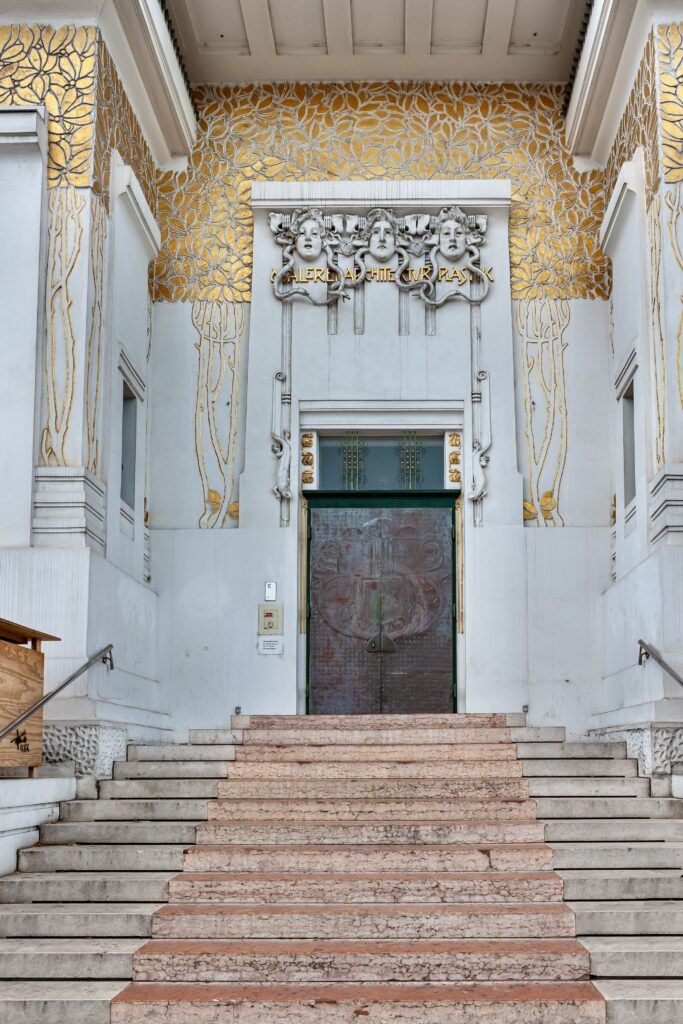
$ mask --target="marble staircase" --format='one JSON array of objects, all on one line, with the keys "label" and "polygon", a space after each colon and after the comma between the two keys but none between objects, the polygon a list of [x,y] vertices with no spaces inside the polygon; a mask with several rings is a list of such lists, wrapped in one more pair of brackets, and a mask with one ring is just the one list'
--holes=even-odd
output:
[{"label": "marble staircase", "polygon": [[566,743],[562,729],[527,729],[521,716],[466,715],[368,718],[235,717],[231,729],[193,732],[187,745],[133,745],[110,781],[99,784],[99,799],[64,803],[60,821],[42,826],[40,846],[22,851],[18,873],[0,879],[0,1023],[175,1024],[263,1021],[282,1017],[350,1021],[368,1014],[380,1022],[406,1019],[495,1024],[526,1018],[532,1024],[672,1024],[683,1019],[683,801],[654,797],[619,743]]}]

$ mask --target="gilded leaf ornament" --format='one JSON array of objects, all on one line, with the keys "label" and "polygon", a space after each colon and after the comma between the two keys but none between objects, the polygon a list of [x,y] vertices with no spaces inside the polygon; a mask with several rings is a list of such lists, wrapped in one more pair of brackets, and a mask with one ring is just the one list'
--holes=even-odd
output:
[{"label": "gilded leaf ornament", "polygon": [[164,242],[155,269],[157,300],[220,300],[247,302],[251,296],[253,226],[250,199],[252,181],[490,178],[510,178],[513,184],[510,241],[513,298],[556,297],[607,298],[610,268],[598,245],[598,231],[604,210],[604,176],[600,171],[577,172],[565,146],[561,87],[532,85],[449,83],[266,84],[240,87],[203,86],[195,93],[200,112],[198,139],[186,170],[159,175],[159,217]]}]

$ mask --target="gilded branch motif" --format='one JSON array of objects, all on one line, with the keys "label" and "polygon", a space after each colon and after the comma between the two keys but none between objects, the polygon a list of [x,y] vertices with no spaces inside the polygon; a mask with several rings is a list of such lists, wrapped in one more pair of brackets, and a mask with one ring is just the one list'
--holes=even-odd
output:
[{"label": "gilded branch motif", "polygon": [[566,389],[565,353],[569,343],[563,338],[570,322],[570,308],[567,300],[544,298],[516,303],[516,320],[521,346],[521,368],[528,466],[528,495],[523,504],[523,520],[542,526],[565,525],[560,508],[561,487],[567,456],[568,423]]},{"label": "gilded branch motif", "polygon": [[375,180],[459,178],[510,178],[513,185],[510,243],[513,298],[607,298],[610,270],[597,240],[604,209],[604,175],[599,171],[577,172],[565,145],[560,86],[450,83],[267,84],[244,87],[203,86],[196,95],[200,110],[198,141],[186,171],[163,173],[159,179],[159,214],[164,244],[155,268],[157,301],[218,300],[248,302],[251,296],[252,242],[251,183],[256,180]]},{"label": "gilded branch motif", "polygon": [[[679,275],[683,275],[683,253],[679,237],[679,222],[682,208],[683,156],[683,33],[681,24],[659,26],[658,45],[661,124],[664,173],[664,181],[672,187],[665,193],[664,201],[668,210],[667,225],[670,246]],[[680,406],[683,410],[683,295],[679,295],[681,306],[675,346],[677,388]]]},{"label": "gilded branch motif", "polygon": [[198,351],[194,422],[196,459],[201,482],[204,507],[198,522],[200,528],[223,527],[228,519],[237,519],[239,514],[236,492],[237,485],[236,474],[238,419],[238,388],[241,350],[246,324],[246,306],[238,303],[197,300],[192,306],[192,319],[200,339],[195,345]]},{"label": "gilded branch motif", "polygon": [[638,147],[643,146],[645,160],[646,200],[648,207],[659,189],[660,175],[660,164],[658,138],[657,71],[654,35],[650,33],[627,104],[619,125],[606,167],[607,189],[606,200],[610,199],[623,163],[632,159]]},{"label": "gilded branch motif", "polygon": [[105,251],[107,227],[107,218],[104,203],[95,196],[91,205],[90,252],[90,302],[87,345],[86,350],[86,388],[85,399],[86,439],[86,465],[94,474],[98,474],[100,453],[99,424],[99,408],[102,372],[105,286]]},{"label": "gilded branch motif", "polygon": [[650,332],[652,347],[652,376],[654,399],[654,410],[656,425],[655,446],[655,460],[657,469],[661,468],[665,460],[666,430],[666,358],[661,295],[662,275],[662,241],[661,198],[659,194],[654,197],[647,213],[649,253],[649,278]]},{"label": "gilded branch motif", "polygon": [[46,420],[41,439],[41,454],[44,466],[65,466],[69,464],[66,444],[75,390],[76,350],[76,336],[72,316],[73,297],[71,287],[71,280],[81,254],[83,237],[82,214],[87,202],[86,195],[69,186],[50,190],[48,203],[49,222],[46,298],[45,389],[46,403]]}]

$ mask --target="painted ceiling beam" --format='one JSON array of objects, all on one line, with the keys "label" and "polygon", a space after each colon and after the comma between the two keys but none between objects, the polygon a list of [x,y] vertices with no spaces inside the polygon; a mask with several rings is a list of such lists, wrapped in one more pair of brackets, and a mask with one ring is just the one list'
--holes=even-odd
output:
[{"label": "painted ceiling beam", "polygon": [[337,57],[351,57],[353,53],[353,39],[351,5],[349,0],[323,0],[323,5],[327,50],[329,55]]},{"label": "painted ceiling beam", "polygon": [[269,9],[268,0],[240,0],[243,18],[251,56],[255,57],[276,58],[276,49]]},{"label": "painted ceiling beam", "polygon": [[432,36],[433,0],[406,0],[405,9],[405,54],[417,58],[430,56]]},{"label": "painted ceiling beam", "polygon": [[482,54],[487,57],[507,59],[516,5],[516,0],[488,0],[482,47]]}]

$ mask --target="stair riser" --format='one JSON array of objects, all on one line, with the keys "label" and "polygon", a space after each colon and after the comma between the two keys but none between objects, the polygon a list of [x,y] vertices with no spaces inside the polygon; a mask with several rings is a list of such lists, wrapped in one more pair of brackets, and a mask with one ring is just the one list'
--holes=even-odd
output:
[{"label": "stair riser", "polygon": [[133,744],[128,746],[126,758],[130,761],[152,761],[156,762],[171,761],[199,761],[203,762],[210,761],[227,762],[235,760],[235,745],[229,745],[151,745]]},{"label": "stair riser", "polygon": [[73,801],[62,805],[61,822],[107,821],[194,821],[206,819],[208,815],[209,800],[139,800],[130,800],[99,800]]},{"label": "stair riser", "polygon": [[265,780],[232,779],[218,785],[218,798],[223,800],[268,798],[273,799],[359,799],[371,800],[392,798],[430,800],[447,798],[465,800],[506,800],[523,801],[528,799],[528,784],[520,780],[510,779],[472,780],[420,780],[407,778],[399,780],[312,780]]},{"label": "stair riser", "polygon": [[654,900],[683,899],[683,878],[652,879],[643,878],[609,879],[602,878],[565,880],[564,889],[564,899],[571,900],[603,901],[608,900]]},{"label": "stair riser", "polygon": [[197,827],[197,843],[202,844],[311,844],[319,845],[340,844],[400,844],[499,843],[538,843],[544,840],[543,823],[501,822],[414,824],[387,824],[380,825],[352,823],[343,825],[332,822],[319,825],[284,825],[274,822],[269,824],[204,824]]},{"label": "stair riser", "polygon": [[496,760],[466,761],[452,762],[422,762],[406,763],[393,761],[356,763],[352,761],[309,762],[305,763],[285,762],[236,762],[228,767],[229,780],[261,780],[265,779],[286,780],[318,779],[322,780],[415,779],[423,780],[496,779],[506,778],[522,779],[522,763],[515,760]]},{"label": "stair riser", "polygon": [[218,794],[218,782],[210,779],[206,780],[199,779],[177,780],[151,780],[105,781],[100,784],[99,794],[101,799],[139,799],[143,800],[162,799],[167,800],[171,799],[182,800],[195,799],[199,800],[214,799]]},{"label": "stair riser", "polygon": [[577,844],[566,847],[558,846],[553,847],[554,864],[557,869],[577,870],[602,869],[618,869],[683,868],[683,847],[659,845],[652,846],[633,844],[622,847],[608,844]]},{"label": "stair riser", "polygon": [[37,881],[30,875],[18,879],[10,884],[0,879],[0,903],[63,902],[143,902],[147,901],[166,902],[168,895],[168,880],[161,881],[147,876],[152,872],[141,872],[140,877],[130,880],[100,880],[96,877],[86,881],[64,877]]},{"label": "stair riser", "polygon": [[364,871],[428,871],[432,872],[453,871],[500,871],[549,870],[552,862],[552,850],[544,845],[527,847],[501,846],[489,850],[463,849],[455,845],[451,847],[366,847],[359,849],[353,846],[320,848],[312,847],[224,847],[198,846],[187,850],[184,866],[185,871],[202,872],[220,871],[291,872],[306,874],[313,872],[340,872],[357,870],[361,859]]},{"label": "stair riser", "polygon": [[538,816],[545,819],[586,819],[590,818],[609,819],[656,819],[667,820],[683,818],[683,800],[667,799],[619,798],[598,798],[594,799],[577,797],[572,799],[566,798],[542,798],[537,800]]},{"label": "stair riser", "polygon": [[627,756],[626,742],[590,742],[542,742],[530,743],[520,742],[517,747],[517,755],[522,759],[586,758],[590,759],[613,758],[623,759]]},{"label": "stair riser", "polygon": [[[12,954],[3,951],[0,961],[0,979],[19,979],[43,981],[51,980],[78,979],[96,980],[101,979],[116,979],[129,980],[133,975],[133,955],[117,953],[95,954],[80,953],[74,955],[57,953],[45,954]],[[2,1003],[0,1003],[0,1021],[4,1021]],[[65,1016],[64,1021],[70,1022],[73,1018]]]},{"label": "stair riser", "polygon": [[572,819],[546,821],[545,839],[550,842],[593,842],[598,843],[621,842],[652,842],[664,840],[674,840],[683,843],[683,820],[637,820]]},{"label": "stair riser", "polygon": [[156,871],[161,870],[172,871],[183,870],[183,846],[161,848],[151,846],[93,847],[66,846],[62,847],[40,847],[19,851],[18,869],[23,872],[44,871]]},{"label": "stair riser", "polygon": [[531,779],[527,782],[530,796],[537,798],[549,797],[554,798],[566,797],[571,798],[581,797],[596,798],[604,797],[645,798],[649,796],[649,779],[594,778],[580,778]]},{"label": "stair riser", "polygon": [[517,747],[511,743],[494,743],[490,744],[464,743],[460,744],[426,745],[403,744],[399,745],[337,745],[317,746],[304,744],[295,746],[247,745],[236,748],[236,762],[330,762],[334,761],[371,762],[399,762],[420,764],[424,762],[436,762],[494,760],[515,760]]},{"label": "stair riser", "polygon": [[340,913],[336,910],[325,913],[324,909],[312,914],[264,913],[255,907],[246,912],[226,913],[219,910],[183,915],[182,907],[175,905],[172,913],[160,913],[154,916],[153,935],[157,938],[300,938],[314,939],[335,938],[409,939],[498,938],[553,938],[574,936],[574,917],[568,912],[553,913],[524,911],[516,913],[501,911],[479,913],[453,907],[442,908],[440,913],[422,909],[417,913],[401,913],[400,906],[391,914],[364,911]]},{"label": "stair riser", "polygon": [[0,910],[0,937],[43,938],[68,937],[147,937],[152,934],[152,914],[111,913],[106,914],[95,914],[87,912],[75,913],[66,912],[62,914],[32,912],[31,908],[27,908],[19,915],[4,915]]},{"label": "stair riser", "polygon": [[[295,724],[296,728],[317,730],[323,727],[329,730],[346,729],[367,729],[376,730],[378,725],[378,715],[314,715],[298,716],[294,724],[290,715],[233,715],[231,719],[232,728],[241,730],[268,729],[278,730],[291,728]],[[460,713],[462,714],[381,715],[381,724],[385,728],[410,730],[414,728],[464,728],[485,727],[490,728],[510,726],[523,727],[526,723],[525,715],[519,714],[481,713]]]},{"label": "stair riser", "polygon": [[207,877],[200,880],[179,876],[169,886],[170,903],[348,903],[511,903],[554,902],[562,900],[562,880],[552,872],[546,872],[547,877],[541,879],[489,878],[483,875],[474,879],[452,880],[436,877],[432,880],[388,879],[384,880],[336,879],[322,879],[303,876],[297,879],[264,880],[258,877],[251,879],[224,879]]},{"label": "stair riser", "polygon": [[371,729],[345,729],[311,728],[301,729],[250,729],[244,731],[244,747],[260,746],[322,745],[366,745],[370,746],[403,744],[413,747],[431,744],[483,744],[510,743],[513,737],[509,728],[480,728],[430,729],[426,728],[398,729],[379,728]]},{"label": "stair riser", "polygon": [[633,911],[623,908],[613,911],[589,911],[580,909],[581,905],[576,903],[576,935],[614,935],[635,936],[658,935],[683,935],[683,910],[665,909],[654,904],[651,911]]},{"label": "stair riser", "polygon": [[[541,758],[526,758],[520,762],[524,777],[540,779],[551,778],[578,777],[583,776],[601,778],[636,778],[638,774],[638,764],[636,759],[594,759],[587,757],[582,759],[576,758],[555,759]],[[232,775],[233,767],[231,766],[229,774]]]},{"label": "stair riser", "polygon": [[345,982],[386,982],[532,981],[579,981],[587,979],[589,972],[588,953],[495,953],[491,952],[465,953],[416,953],[406,952],[386,954],[368,952],[363,954],[317,952],[312,955],[240,954],[166,955],[140,952],[134,958],[133,980],[200,983],[208,980],[227,983],[258,982],[266,978],[272,983]]},{"label": "stair riser", "polygon": [[308,800],[233,799],[212,801],[208,807],[208,819],[216,821],[326,821],[365,821],[372,819],[413,822],[417,820],[442,821],[488,820],[515,821],[534,821],[536,817],[536,804],[532,801],[518,802],[434,799],[420,800],[381,800],[351,799]]},{"label": "stair riser", "polygon": [[570,996],[564,1003],[551,998],[534,1000],[460,1001],[368,1002],[367,997],[355,1002],[324,1000],[322,1004],[310,998],[300,1002],[268,1003],[254,999],[236,1004],[216,998],[210,1001],[174,1002],[171,993],[156,1003],[149,998],[139,1002],[113,1002],[111,1024],[222,1024],[231,1020],[243,1024],[280,1024],[291,1022],[298,1024],[328,1024],[358,1024],[359,1017],[373,1024],[468,1024],[550,1024],[605,1024],[604,1004],[598,999],[576,1003]]},{"label": "stair riser", "polygon": [[[598,977],[611,978],[658,978],[663,977],[680,979],[683,975],[683,953],[679,951],[663,954],[659,952],[649,952],[647,948],[647,939],[643,939],[643,948],[635,952],[610,951],[606,952],[591,952],[590,959],[593,974]],[[678,1024],[683,1020],[683,1016],[678,1019]],[[648,1019],[644,1018],[646,1024]]]},{"label": "stair riser", "polygon": [[183,822],[163,822],[81,822],[46,824],[41,826],[40,833],[41,842],[48,845],[58,845],[74,843],[95,844],[123,844],[128,845],[148,843],[152,845],[181,844],[191,845],[195,841],[196,825]]},{"label": "stair riser", "polygon": [[144,779],[154,780],[197,779],[212,779],[227,778],[232,765],[214,761],[203,762],[199,761],[168,761],[164,762],[144,761],[114,762],[113,771],[114,781],[124,781]]}]

